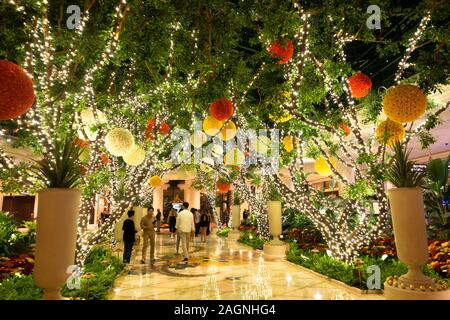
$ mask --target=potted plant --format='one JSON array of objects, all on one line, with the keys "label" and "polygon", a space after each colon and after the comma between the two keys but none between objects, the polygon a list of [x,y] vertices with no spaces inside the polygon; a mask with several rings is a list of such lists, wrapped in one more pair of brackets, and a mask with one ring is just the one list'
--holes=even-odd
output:
[{"label": "potted plant", "polygon": [[[410,152],[400,142],[396,142],[393,147],[394,153],[393,158],[388,168],[386,179],[396,187],[388,190],[388,194],[395,239],[398,258],[408,266],[408,272],[397,279],[388,279],[385,284],[385,294],[388,299],[426,299],[429,297],[425,293],[432,291],[442,289],[438,286],[435,286],[434,282],[423,274],[422,269],[428,260],[428,251],[423,196],[421,186],[425,176],[425,172],[413,170],[414,163],[408,160]],[[416,294],[421,292],[421,296]]]},{"label": "potted plant", "polygon": [[240,234],[239,229],[241,219],[240,218],[240,206],[242,203],[242,201],[239,195],[235,190],[234,193],[233,197],[232,216],[232,226],[233,230],[228,234],[228,236],[231,240],[231,238],[237,239],[236,240],[240,238]]},{"label": "potted plant", "polygon": [[37,286],[44,289],[44,299],[61,299],[60,288],[66,281],[68,277],[66,271],[69,266],[74,264],[77,232],[77,223],[81,197],[81,192],[77,188],[80,183],[80,172],[79,157],[83,149],[73,143],[73,138],[67,138],[63,140],[55,140],[54,144],[42,160],[38,161],[33,167],[32,171],[39,180],[43,183],[46,188],[38,192],[38,203],[34,276]]},{"label": "potted plant", "polygon": [[224,193],[228,192],[231,188],[231,184],[229,180],[228,179],[224,177],[220,177],[217,181],[216,186],[219,191]]}]

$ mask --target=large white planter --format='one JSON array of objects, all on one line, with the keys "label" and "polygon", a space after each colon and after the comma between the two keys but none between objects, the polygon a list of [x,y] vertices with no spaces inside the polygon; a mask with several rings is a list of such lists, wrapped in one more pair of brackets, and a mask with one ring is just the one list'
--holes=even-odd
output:
[{"label": "large white planter", "polygon": [[38,193],[39,199],[37,219],[36,244],[34,275],[36,285],[44,289],[44,299],[61,299],[60,289],[66,282],[69,276],[66,272],[68,267],[74,264],[77,232],[77,224],[81,199],[81,194],[80,190],[74,189],[46,189]]},{"label": "large white planter", "polygon": [[263,251],[266,257],[273,258],[284,258],[286,254],[287,247],[283,242],[279,240],[279,236],[281,235],[282,231],[282,214],[281,209],[282,209],[280,201],[270,201],[267,203],[268,209],[268,214],[269,232],[273,239],[270,243],[264,245]]},{"label": "large white planter", "polygon": [[399,259],[408,266],[408,272],[397,279],[388,279],[385,284],[385,294],[387,299],[428,299],[439,298],[437,293],[432,291],[440,290],[440,286],[435,284],[431,279],[422,273],[422,269],[428,260],[428,246],[426,230],[426,225],[423,200],[423,194],[421,188],[392,188],[388,192],[397,253]]},{"label": "large white planter", "polygon": [[228,234],[228,239],[237,240],[240,238],[240,233],[238,229],[240,225],[240,206],[238,205],[233,205],[232,208],[232,229]]}]

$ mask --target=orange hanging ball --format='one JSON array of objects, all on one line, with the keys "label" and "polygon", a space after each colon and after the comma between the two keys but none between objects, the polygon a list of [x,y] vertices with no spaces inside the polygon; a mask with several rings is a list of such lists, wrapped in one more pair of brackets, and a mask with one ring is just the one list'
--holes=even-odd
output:
[{"label": "orange hanging ball", "polygon": [[169,133],[171,129],[169,125],[170,124],[166,124],[168,123],[164,121],[161,121],[159,127],[159,132],[164,135],[165,135]]},{"label": "orange hanging ball", "polygon": [[7,60],[0,60],[0,120],[7,120],[16,118],[23,114],[31,108],[35,100],[35,95],[33,81],[23,68]]},{"label": "orange hanging ball", "polygon": [[210,112],[213,117],[217,120],[221,121],[225,121],[229,119],[233,114],[234,113],[234,109],[233,105],[231,101],[225,97],[224,97],[216,99],[213,103],[210,104]]},{"label": "orange hanging ball", "polygon": [[282,44],[278,41],[275,42],[271,44],[268,50],[271,55],[276,58],[277,58],[281,59],[277,61],[276,64],[285,64],[292,58],[294,50],[293,42],[289,39],[288,39]]},{"label": "orange hanging ball", "polygon": [[368,95],[368,94],[372,87],[372,83],[370,78],[362,72],[358,72],[348,78],[348,81],[352,97],[357,98],[362,98]]}]

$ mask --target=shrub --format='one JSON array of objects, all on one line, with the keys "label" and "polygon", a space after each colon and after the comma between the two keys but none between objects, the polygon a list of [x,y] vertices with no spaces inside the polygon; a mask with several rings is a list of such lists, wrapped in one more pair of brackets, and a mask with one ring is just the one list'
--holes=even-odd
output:
[{"label": "shrub", "polygon": [[86,258],[83,272],[80,283],[80,289],[69,290],[65,285],[61,293],[66,297],[73,298],[83,298],[89,300],[101,300],[106,299],[109,292],[113,285],[115,280],[125,266],[119,258],[113,256],[111,250],[100,246],[94,246],[91,250]]},{"label": "shrub", "polygon": [[[26,234],[21,233],[18,229],[15,220],[11,216],[4,212],[0,212],[0,257],[7,257],[16,254],[22,253],[28,251],[31,243],[34,243],[35,239],[35,226],[34,229],[30,229],[30,232]],[[31,223],[28,224],[31,226]]]},{"label": "shrub", "polygon": [[229,232],[233,229],[230,228],[225,228],[216,232],[217,235],[223,237],[227,237]]},{"label": "shrub", "polygon": [[252,232],[244,232],[238,241],[241,243],[251,246],[253,249],[257,249],[262,250],[264,245],[265,241]]},{"label": "shrub", "polygon": [[38,300],[42,298],[42,289],[38,288],[35,284],[32,275],[23,275],[17,274],[12,276],[11,276],[1,282],[0,283],[0,300]]}]

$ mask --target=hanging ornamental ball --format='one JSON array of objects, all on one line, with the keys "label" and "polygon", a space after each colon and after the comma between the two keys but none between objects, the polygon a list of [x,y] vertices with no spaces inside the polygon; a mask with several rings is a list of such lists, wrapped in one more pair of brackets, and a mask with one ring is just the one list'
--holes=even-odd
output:
[{"label": "hanging ornamental ball", "polygon": [[[333,173],[324,157],[319,157],[321,158],[316,159],[314,165],[315,171],[321,176],[326,177],[332,175]],[[336,168],[337,164],[335,159],[332,157],[330,157],[330,161],[333,167]]]},{"label": "hanging ornamental ball", "polygon": [[103,124],[107,122],[107,119],[105,115],[102,111],[98,110],[96,110],[97,120],[94,114],[94,112],[92,108],[88,108],[81,111],[80,114],[81,119],[82,123],[86,126],[92,126],[98,124]]},{"label": "hanging ornamental ball", "polygon": [[153,131],[155,127],[156,123],[156,121],[153,117],[151,120],[150,118],[147,122],[146,131],[145,129],[144,137],[148,140],[152,140],[154,139],[153,135]]},{"label": "hanging ornamental ball", "polygon": [[170,124],[166,124],[168,123],[164,121],[161,121],[159,127],[159,133],[160,133],[164,135],[168,134],[169,133],[171,129],[169,125]]},{"label": "hanging ornamental ball", "polygon": [[203,131],[210,136],[215,136],[220,130],[222,128],[223,122],[215,119],[215,118],[211,116],[206,116],[203,122]]},{"label": "hanging ornamental ball", "polygon": [[420,88],[414,85],[406,84],[400,84],[388,90],[383,100],[383,108],[384,112],[390,120],[402,123],[411,122],[421,117],[424,113],[426,109],[427,101],[426,97]]},{"label": "hanging ornamental ball", "polygon": [[104,166],[108,165],[109,161],[109,158],[107,154],[103,154],[100,156],[101,162],[102,160],[103,165],[106,165]]},{"label": "hanging ornamental ball", "polygon": [[216,185],[217,189],[221,192],[225,193],[229,191],[231,188],[231,184],[228,182],[217,182]]},{"label": "hanging ornamental ball", "polygon": [[89,141],[95,141],[97,138],[97,131],[85,126],[81,129],[78,130],[78,137],[82,139],[84,139],[86,136]]},{"label": "hanging ornamental ball", "polygon": [[388,146],[393,146],[397,141],[401,141],[405,135],[405,131],[404,126],[400,123],[387,119],[379,124],[376,130],[376,138],[380,144],[385,144]]},{"label": "hanging ornamental ball", "polygon": [[342,123],[338,125],[338,128],[342,130],[343,132],[344,137],[346,137],[351,133],[351,129],[350,128],[347,124],[343,123]]},{"label": "hanging ornamental ball", "polygon": [[236,136],[237,130],[235,123],[233,121],[229,121],[228,124],[223,127],[220,132],[218,137],[223,141],[228,141],[232,139]]},{"label": "hanging ornamental ball", "polygon": [[[293,141],[294,141],[292,136],[285,136],[282,141],[283,146],[286,151],[289,152],[293,151],[294,150],[294,146]],[[296,138],[296,140],[297,146],[300,142],[299,138]]]},{"label": "hanging ornamental ball", "polygon": [[372,87],[372,83],[370,78],[368,76],[361,72],[357,72],[357,73],[353,75],[348,78],[348,82],[350,90],[352,97],[357,98],[362,98],[368,95],[368,94]]},{"label": "hanging ornamental ball", "polygon": [[243,152],[237,148],[235,147],[227,152],[224,157],[224,161],[225,165],[230,165],[239,166],[245,163],[245,156]]},{"label": "hanging ornamental ball", "polygon": [[260,154],[267,154],[268,151],[271,147],[272,141],[266,136],[261,136],[254,140],[253,140],[250,142],[255,151]]},{"label": "hanging ornamental ball", "polygon": [[134,145],[127,154],[126,153],[123,157],[124,162],[131,166],[138,166],[144,162],[146,155],[146,154],[145,150],[140,147],[136,145]]},{"label": "hanging ornamental ball", "polygon": [[151,187],[155,188],[159,187],[162,183],[162,179],[158,176],[157,175],[150,177],[148,181],[148,183]]},{"label": "hanging ornamental ball", "polygon": [[18,65],[6,60],[0,60],[0,120],[5,120],[14,119],[20,116],[29,110],[33,105],[35,101],[35,94],[33,81],[26,71]]},{"label": "hanging ornamental ball", "polygon": [[222,145],[217,143],[214,143],[211,148],[211,156],[215,158],[218,157],[222,157],[224,150]]},{"label": "hanging ornamental ball", "polygon": [[88,141],[82,139],[76,138],[74,144],[79,147],[82,148],[83,148],[89,145]]},{"label": "hanging ornamental ball", "polygon": [[284,110],[280,113],[282,114],[269,114],[269,119],[277,123],[283,123],[288,121],[292,119],[293,116],[288,112],[289,111]]},{"label": "hanging ornamental ball", "polygon": [[286,39],[283,44],[278,41],[275,42],[270,45],[268,50],[269,50],[270,55],[274,57],[280,59],[275,63],[278,64],[285,64],[292,58],[294,50],[294,47],[292,42],[290,39]]},{"label": "hanging ornamental ball", "polygon": [[208,157],[205,157],[201,159],[200,166],[200,170],[207,173],[212,171],[214,167],[214,161],[213,159]]},{"label": "hanging ornamental ball", "polygon": [[129,152],[133,148],[135,144],[133,135],[129,130],[121,128],[115,128],[110,131],[105,137],[105,147],[112,155],[117,156],[123,156]]},{"label": "hanging ornamental ball", "polygon": [[234,109],[233,105],[231,101],[225,97],[221,97],[223,98],[217,98],[214,102],[210,104],[210,112],[212,116],[213,117],[217,120],[221,121],[225,121],[229,119],[233,114],[234,113]]},{"label": "hanging ornamental ball", "polygon": [[190,137],[190,141],[192,145],[196,148],[200,148],[203,144],[207,142],[207,136],[204,132],[200,131],[195,131]]}]

